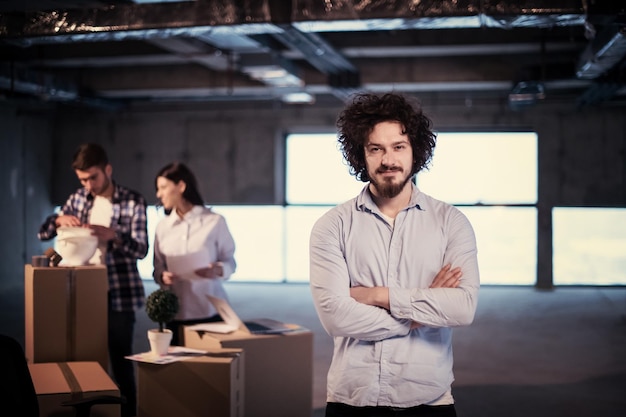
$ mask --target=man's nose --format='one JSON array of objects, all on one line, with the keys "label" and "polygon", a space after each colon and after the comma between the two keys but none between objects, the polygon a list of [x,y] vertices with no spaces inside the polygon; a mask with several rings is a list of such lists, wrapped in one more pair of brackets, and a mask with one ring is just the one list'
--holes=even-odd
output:
[{"label": "man's nose", "polygon": [[382,158],[381,159],[381,163],[384,165],[388,166],[392,166],[394,161],[393,162],[393,157],[391,153],[387,152],[383,152]]}]

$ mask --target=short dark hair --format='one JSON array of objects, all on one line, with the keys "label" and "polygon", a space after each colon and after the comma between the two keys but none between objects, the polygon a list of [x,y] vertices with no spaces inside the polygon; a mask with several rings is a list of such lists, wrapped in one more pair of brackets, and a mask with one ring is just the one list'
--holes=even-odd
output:
[{"label": "short dark hair", "polygon": [[188,201],[194,205],[204,205],[204,201],[200,194],[195,176],[191,170],[184,164],[180,162],[172,162],[159,170],[155,178],[155,189],[158,177],[164,177],[176,183],[184,181],[186,185],[185,191],[183,193],[183,197]]},{"label": "short dark hair", "polygon": [[432,121],[423,114],[421,106],[417,101],[396,93],[387,93],[380,95],[369,93],[362,93],[355,96],[352,102],[338,115],[337,124],[339,131],[338,139],[344,157],[350,166],[350,173],[359,180],[365,182],[369,181],[365,160],[365,145],[373,129],[378,123],[388,121],[398,121],[402,126],[403,132],[407,134],[412,148],[414,162],[412,167],[411,176],[428,166],[432,158],[437,136],[431,130]]},{"label": "short dark hair", "polygon": [[75,170],[85,171],[93,167],[99,167],[103,169],[109,164],[109,162],[107,154],[103,147],[94,143],[86,143],[79,146],[73,157],[72,168]]}]

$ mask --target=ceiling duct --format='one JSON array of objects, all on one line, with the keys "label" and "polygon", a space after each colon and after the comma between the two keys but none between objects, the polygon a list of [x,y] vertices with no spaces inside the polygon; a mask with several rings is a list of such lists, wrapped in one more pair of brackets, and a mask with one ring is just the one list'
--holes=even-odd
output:
[{"label": "ceiling duct", "polygon": [[302,32],[291,25],[281,25],[282,32],[273,34],[273,37],[292,50],[299,51],[306,60],[319,71],[327,76],[327,81],[334,95],[342,101],[346,101],[346,99],[360,88],[360,79],[358,71],[353,64],[318,35],[314,33],[308,33]]},{"label": "ceiling duct", "polygon": [[588,79],[594,79],[603,75],[611,69],[623,59],[626,55],[626,28],[613,25],[606,28],[595,37],[583,53],[579,62],[576,73],[579,78]]},{"label": "ceiling duct", "polygon": [[124,4],[95,8],[82,8],[37,12],[0,14],[0,38],[22,44],[26,46],[39,43],[59,43],[76,41],[89,42],[135,39],[165,38],[175,36],[195,37],[212,31],[242,35],[271,32],[277,30],[273,25],[268,0],[237,2],[230,0],[175,2],[136,4]]},{"label": "ceiling duct", "polygon": [[42,73],[8,64],[0,63],[0,90],[5,90],[11,94],[18,94],[34,96],[46,102],[62,102],[67,103],[72,102],[81,104],[90,107],[111,110],[119,109],[122,104],[116,101],[98,98],[83,90],[73,83],[62,80],[49,74]]},{"label": "ceiling duct", "polygon": [[294,0],[293,25],[304,32],[385,30],[471,28],[494,27],[507,29],[517,27],[546,27],[580,25],[584,22],[584,10],[581,0],[523,1],[493,1],[475,0],[409,1],[403,0],[356,1],[335,0],[319,1],[315,0]]},{"label": "ceiling duct", "polygon": [[179,36],[191,37],[213,30],[223,34],[249,35],[280,32],[279,25],[292,24],[302,32],[421,29],[497,27],[502,28],[525,27],[547,27],[583,25],[585,17],[581,0],[552,0],[548,6],[542,1],[509,1],[487,2],[483,0],[451,0],[408,2],[404,0],[381,0],[373,2],[357,2],[337,0],[294,0],[290,2],[279,0],[236,1],[228,0],[197,0],[192,1],[143,3],[139,4],[117,4],[106,7],[74,8],[40,12],[0,13],[0,38],[26,43],[116,40]]},{"label": "ceiling duct", "polygon": [[[63,4],[74,6],[80,2],[56,0],[59,10],[32,12],[0,12],[0,42],[23,45],[95,42],[146,41],[176,55],[176,63],[186,60],[217,71],[237,70],[252,75],[251,67],[262,62],[257,54],[267,54],[265,61],[275,69],[282,69],[291,79],[291,91],[303,82],[293,65],[302,59],[326,76],[326,85],[315,76],[301,90],[315,94],[329,92],[343,100],[361,89],[362,75],[354,63],[347,59],[342,48],[332,46],[323,32],[396,31],[419,29],[532,28],[549,28],[584,25],[585,13],[582,0],[554,0],[548,3],[536,0],[500,1],[470,0],[414,1],[394,0],[358,1],[336,0],[203,0],[170,2],[141,0],[141,5],[116,1],[111,6],[61,9]],[[129,99],[152,89],[158,94],[185,95],[199,87],[180,88],[178,94],[173,87],[169,92],[160,86],[133,89],[111,85],[101,91],[102,95],[117,94]],[[410,84],[416,88],[435,88],[436,80],[409,80],[396,80],[393,85]],[[267,85],[265,91],[272,95],[279,94],[270,80],[255,73],[254,77]],[[272,38],[285,47],[266,46],[258,40],[264,37]],[[382,84],[372,84],[363,76],[363,81],[370,88],[383,88]],[[485,81],[502,81],[496,76],[494,80],[471,79],[472,85]],[[439,83],[453,84],[464,80],[456,79]],[[228,53],[221,56],[211,47]],[[30,59],[38,64],[44,60]],[[384,88],[389,88],[390,82],[385,82]],[[210,46],[199,45],[200,40]],[[140,60],[145,57],[135,55]]]}]

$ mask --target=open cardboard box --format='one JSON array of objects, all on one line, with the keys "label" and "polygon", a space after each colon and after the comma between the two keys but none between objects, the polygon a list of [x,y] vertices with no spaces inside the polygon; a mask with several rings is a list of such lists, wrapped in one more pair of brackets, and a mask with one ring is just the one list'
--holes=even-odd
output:
[{"label": "open cardboard box", "polygon": [[301,417],[310,416],[312,412],[312,388],[313,372],[312,368],[313,348],[313,332],[303,328],[282,334],[256,335],[239,330],[228,334],[212,333],[190,329],[185,326],[185,347],[197,349],[236,348],[244,349],[246,359],[245,370],[245,416],[250,417]]},{"label": "open cardboard box", "polygon": [[107,329],[108,319],[108,280],[106,267],[102,265],[71,267],[37,267],[27,264],[25,268],[25,353],[29,363],[81,361],[98,361],[103,369],[108,369],[108,333]]},{"label": "open cardboard box", "polygon": [[[37,396],[40,412],[40,417],[76,417],[76,411],[73,407],[62,404],[67,401],[107,395],[108,396],[120,397],[120,393],[118,388],[98,362],[87,362],[34,363],[28,363],[29,370]],[[119,417],[121,413],[121,404],[96,404],[91,407],[90,417]]]},{"label": "open cardboard box", "polygon": [[196,417],[201,416],[244,417],[244,352],[240,349],[213,349],[207,351],[205,356],[192,356],[179,361],[163,364],[138,362],[138,417]]}]

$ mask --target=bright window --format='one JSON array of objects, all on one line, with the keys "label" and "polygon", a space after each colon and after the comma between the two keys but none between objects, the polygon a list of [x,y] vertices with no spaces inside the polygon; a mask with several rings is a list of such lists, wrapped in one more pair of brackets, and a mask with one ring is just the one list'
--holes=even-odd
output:
[{"label": "bright window", "polygon": [[286,138],[286,201],[288,205],[305,204],[329,204],[334,205],[345,201],[353,197],[361,191],[365,184],[349,174],[349,168],[338,147],[337,134],[292,134]]},{"label": "bright window", "polygon": [[555,285],[626,285],[626,208],[554,208],[552,212],[553,222],[553,276]]},{"label": "bright window", "polygon": [[146,257],[138,261],[138,268],[140,275],[143,279],[153,279],[153,253],[154,241],[156,226],[161,219],[165,217],[164,211],[161,207],[157,208],[156,206],[147,206],[147,227],[149,246],[149,251]]},{"label": "bright window", "polygon": [[488,133],[440,133],[437,137],[437,143],[430,169],[420,172],[417,177],[417,184],[422,191],[448,203],[455,204],[535,204],[537,200],[537,134],[530,132],[490,132]]},{"label": "bright window", "polygon": [[283,263],[285,250],[284,241],[285,227],[283,207],[277,206],[232,206],[213,206],[214,211],[224,216],[230,231],[233,236],[236,245],[235,256],[237,263],[237,268],[231,279],[241,281],[282,282],[285,278],[284,267]]},{"label": "bright window", "polygon": [[476,236],[480,274],[482,285],[534,285],[536,274],[537,228],[536,211],[535,207],[515,207],[494,206],[490,207],[460,207],[461,211],[466,215],[472,224]]}]

